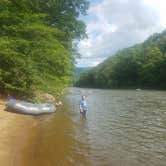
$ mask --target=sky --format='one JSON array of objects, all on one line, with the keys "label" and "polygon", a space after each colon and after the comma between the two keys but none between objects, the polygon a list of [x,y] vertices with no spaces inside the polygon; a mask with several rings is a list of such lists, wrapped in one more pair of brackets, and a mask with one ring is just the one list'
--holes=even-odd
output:
[{"label": "sky", "polygon": [[79,52],[81,55],[81,59],[78,59],[76,66],[79,67],[91,67],[95,66],[100,63],[107,58],[115,53],[119,50],[133,45],[142,42],[154,33],[158,33],[163,31],[166,27],[166,0],[91,0],[90,7],[88,11],[86,16],[80,18],[85,22],[87,27],[86,30],[88,38],[81,41],[78,46]]}]

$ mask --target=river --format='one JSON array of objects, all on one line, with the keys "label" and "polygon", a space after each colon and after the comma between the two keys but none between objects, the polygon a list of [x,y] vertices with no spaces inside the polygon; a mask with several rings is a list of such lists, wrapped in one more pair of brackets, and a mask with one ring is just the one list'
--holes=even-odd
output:
[{"label": "river", "polygon": [[[64,97],[64,104],[63,108],[58,109],[55,114],[33,117],[26,116],[25,122],[29,118],[31,118],[25,128],[19,136],[23,138],[19,145],[14,152],[16,157],[12,160],[12,166],[84,166],[162,166],[166,165],[166,91],[152,91],[144,90],[140,91],[132,90],[107,90],[89,89],[69,88],[70,93]],[[87,96],[88,110],[86,117],[79,114],[79,102],[82,94]],[[20,116],[24,118],[24,114]],[[24,135],[30,135],[27,137]]]},{"label": "river", "polygon": [[[82,150],[87,153],[92,165],[98,166],[110,166],[108,165],[117,166],[162,166],[166,165],[166,92],[160,91],[150,91],[142,90],[144,91],[128,90],[104,90],[82,89],[71,89],[71,93],[66,97],[72,114],[71,119],[75,122],[76,140],[78,140],[86,146]],[[78,105],[81,94],[87,95],[87,99],[89,110],[86,119],[80,116],[78,112]]]}]

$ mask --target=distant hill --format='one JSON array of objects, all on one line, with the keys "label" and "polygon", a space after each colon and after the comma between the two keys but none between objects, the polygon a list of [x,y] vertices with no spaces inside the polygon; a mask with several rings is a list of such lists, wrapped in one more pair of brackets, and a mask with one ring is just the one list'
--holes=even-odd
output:
[{"label": "distant hill", "polygon": [[135,45],[132,47],[121,50],[98,65],[98,66],[91,69],[87,72],[82,74],[77,82],[76,81],[76,86],[83,87],[109,88],[159,88],[166,89],[166,79],[165,75],[166,71],[166,30],[161,33],[156,33],[149,37],[147,40],[140,44]]},{"label": "distant hill", "polygon": [[91,68],[92,67],[76,67],[75,70],[73,77],[73,81],[74,83],[72,84],[75,84],[75,81],[76,83],[81,75],[82,74],[85,72],[89,71]]},{"label": "distant hill", "polygon": [[86,71],[90,70],[92,68],[90,67],[77,67],[75,70],[75,77],[78,77],[76,78],[80,77],[80,75]]}]

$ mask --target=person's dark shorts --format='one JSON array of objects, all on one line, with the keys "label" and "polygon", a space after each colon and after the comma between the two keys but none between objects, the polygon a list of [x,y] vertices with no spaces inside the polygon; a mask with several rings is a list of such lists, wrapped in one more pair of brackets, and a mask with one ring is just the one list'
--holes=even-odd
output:
[{"label": "person's dark shorts", "polygon": [[82,114],[85,115],[86,115],[87,110],[83,110]]}]

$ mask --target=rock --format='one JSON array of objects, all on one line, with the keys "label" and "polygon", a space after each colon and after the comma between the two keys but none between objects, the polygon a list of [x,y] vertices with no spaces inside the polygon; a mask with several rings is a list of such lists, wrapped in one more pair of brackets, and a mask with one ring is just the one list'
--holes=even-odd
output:
[{"label": "rock", "polygon": [[56,106],[58,106],[63,105],[62,101],[58,101],[57,103],[56,101]]}]

